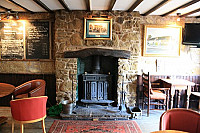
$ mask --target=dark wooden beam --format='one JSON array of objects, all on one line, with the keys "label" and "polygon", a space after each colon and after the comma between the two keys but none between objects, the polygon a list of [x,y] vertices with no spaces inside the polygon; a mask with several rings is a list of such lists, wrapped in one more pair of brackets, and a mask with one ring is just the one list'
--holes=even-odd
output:
[{"label": "dark wooden beam", "polygon": [[161,15],[163,17],[168,15],[172,13],[173,12],[174,12],[179,9],[188,7],[189,6],[198,2],[200,1],[198,0],[193,0],[189,2],[174,9],[166,13]]},{"label": "dark wooden beam", "polygon": [[168,0],[164,0],[162,1],[157,5],[152,8],[142,15],[146,16],[153,12],[159,8],[161,7],[168,2],[170,1]]},{"label": "dark wooden beam", "polygon": [[85,48],[87,49],[83,49],[75,51],[68,51],[64,52],[64,57],[67,58],[82,58],[94,55],[109,56],[120,58],[126,59],[130,58],[130,51],[124,50],[107,49],[103,48]]},{"label": "dark wooden beam", "polygon": [[17,6],[24,10],[28,12],[33,13],[32,11],[24,7],[16,2],[12,0],[6,0],[9,2],[16,5]]},{"label": "dark wooden beam", "polygon": [[130,12],[131,12],[144,0],[138,0],[134,3],[133,4],[128,10]]},{"label": "dark wooden beam", "polygon": [[108,11],[112,11],[113,8],[116,2],[116,0],[111,0],[110,5]]},{"label": "dark wooden beam", "polygon": [[47,7],[44,3],[39,0],[32,0],[36,3],[48,12],[54,12],[52,10]]},{"label": "dark wooden beam", "polygon": [[200,8],[195,10],[182,15],[180,15],[180,17],[184,17],[195,13],[198,12],[200,12]]},{"label": "dark wooden beam", "polygon": [[70,11],[67,5],[64,1],[65,0],[58,0],[63,7],[64,7],[66,11]]},{"label": "dark wooden beam", "polygon": [[196,16],[196,18],[200,18],[200,16]]},{"label": "dark wooden beam", "polygon": [[0,9],[1,8],[7,11],[11,11],[12,10],[0,5]]},{"label": "dark wooden beam", "polygon": [[90,0],[85,0],[86,5],[87,9],[87,11],[91,11],[90,4]]}]

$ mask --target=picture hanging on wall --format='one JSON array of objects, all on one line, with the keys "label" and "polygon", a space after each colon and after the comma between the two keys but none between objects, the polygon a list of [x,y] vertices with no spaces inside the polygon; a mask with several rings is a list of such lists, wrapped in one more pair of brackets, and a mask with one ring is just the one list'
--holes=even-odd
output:
[{"label": "picture hanging on wall", "polygon": [[182,27],[180,26],[159,25],[145,25],[144,35],[144,39],[142,52],[143,56],[179,56],[180,54],[180,46],[182,38]]},{"label": "picture hanging on wall", "polygon": [[93,40],[97,39],[106,40],[112,40],[112,19],[108,16],[98,17],[94,16],[96,17],[89,16],[91,17],[85,17],[84,20],[84,39],[87,40]]}]

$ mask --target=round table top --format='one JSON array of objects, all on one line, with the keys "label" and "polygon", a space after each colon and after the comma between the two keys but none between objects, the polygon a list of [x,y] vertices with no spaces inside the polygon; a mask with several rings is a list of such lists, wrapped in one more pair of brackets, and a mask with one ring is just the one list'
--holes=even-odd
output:
[{"label": "round table top", "polygon": [[155,131],[150,133],[190,133],[188,132],[175,130],[163,130],[161,131]]},{"label": "round table top", "polygon": [[14,91],[15,88],[16,87],[10,84],[4,83],[0,83],[0,97],[2,97],[6,96],[10,94]]}]

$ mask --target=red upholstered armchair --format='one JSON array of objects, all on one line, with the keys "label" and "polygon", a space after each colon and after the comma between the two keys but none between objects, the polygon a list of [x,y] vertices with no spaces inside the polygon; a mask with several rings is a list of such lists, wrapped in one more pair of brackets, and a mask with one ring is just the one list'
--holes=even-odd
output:
[{"label": "red upholstered armchair", "polygon": [[39,97],[34,97],[21,99],[13,100],[10,101],[11,110],[12,118],[13,116],[12,125],[12,133],[14,133],[14,122],[20,123],[21,127],[21,133],[23,133],[23,124],[26,123],[32,123],[40,121],[42,121],[42,123],[43,133],[45,133],[45,124],[44,120],[46,117],[46,108],[47,96],[41,96]]},{"label": "red upholstered armchair", "polygon": [[24,98],[31,97],[40,96],[44,96],[45,94],[45,88],[46,82],[44,80],[40,79],[35,79],[37,80],[33,80],[23,83],[23,84],[16,87],[13,93],[14,98]]},{"label": "red upholstered armchair", "polygon": [[191,133],[200,133],[200,114],[192,110],[188,109],[180,108],[176,108],[178,109],[172,109],[165,112],[161,115],[160,120],[160,130],[176,130],[183,131]]}]

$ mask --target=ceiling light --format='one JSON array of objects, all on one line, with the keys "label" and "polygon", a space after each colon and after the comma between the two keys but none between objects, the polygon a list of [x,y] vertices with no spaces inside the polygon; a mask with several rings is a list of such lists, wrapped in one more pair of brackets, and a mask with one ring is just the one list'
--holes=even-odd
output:
[{"label": "ceiling light", "polygon": [[[18,13],[17,12],[13,12],[13,13],[9,11],[8,11],[4,13],[0,13],[0,20],[5,19],[5,18],[8,19],[13,19],[15,15],[15,19],[19,19]],[[4,17],[1,16],[4,15]]]}]

